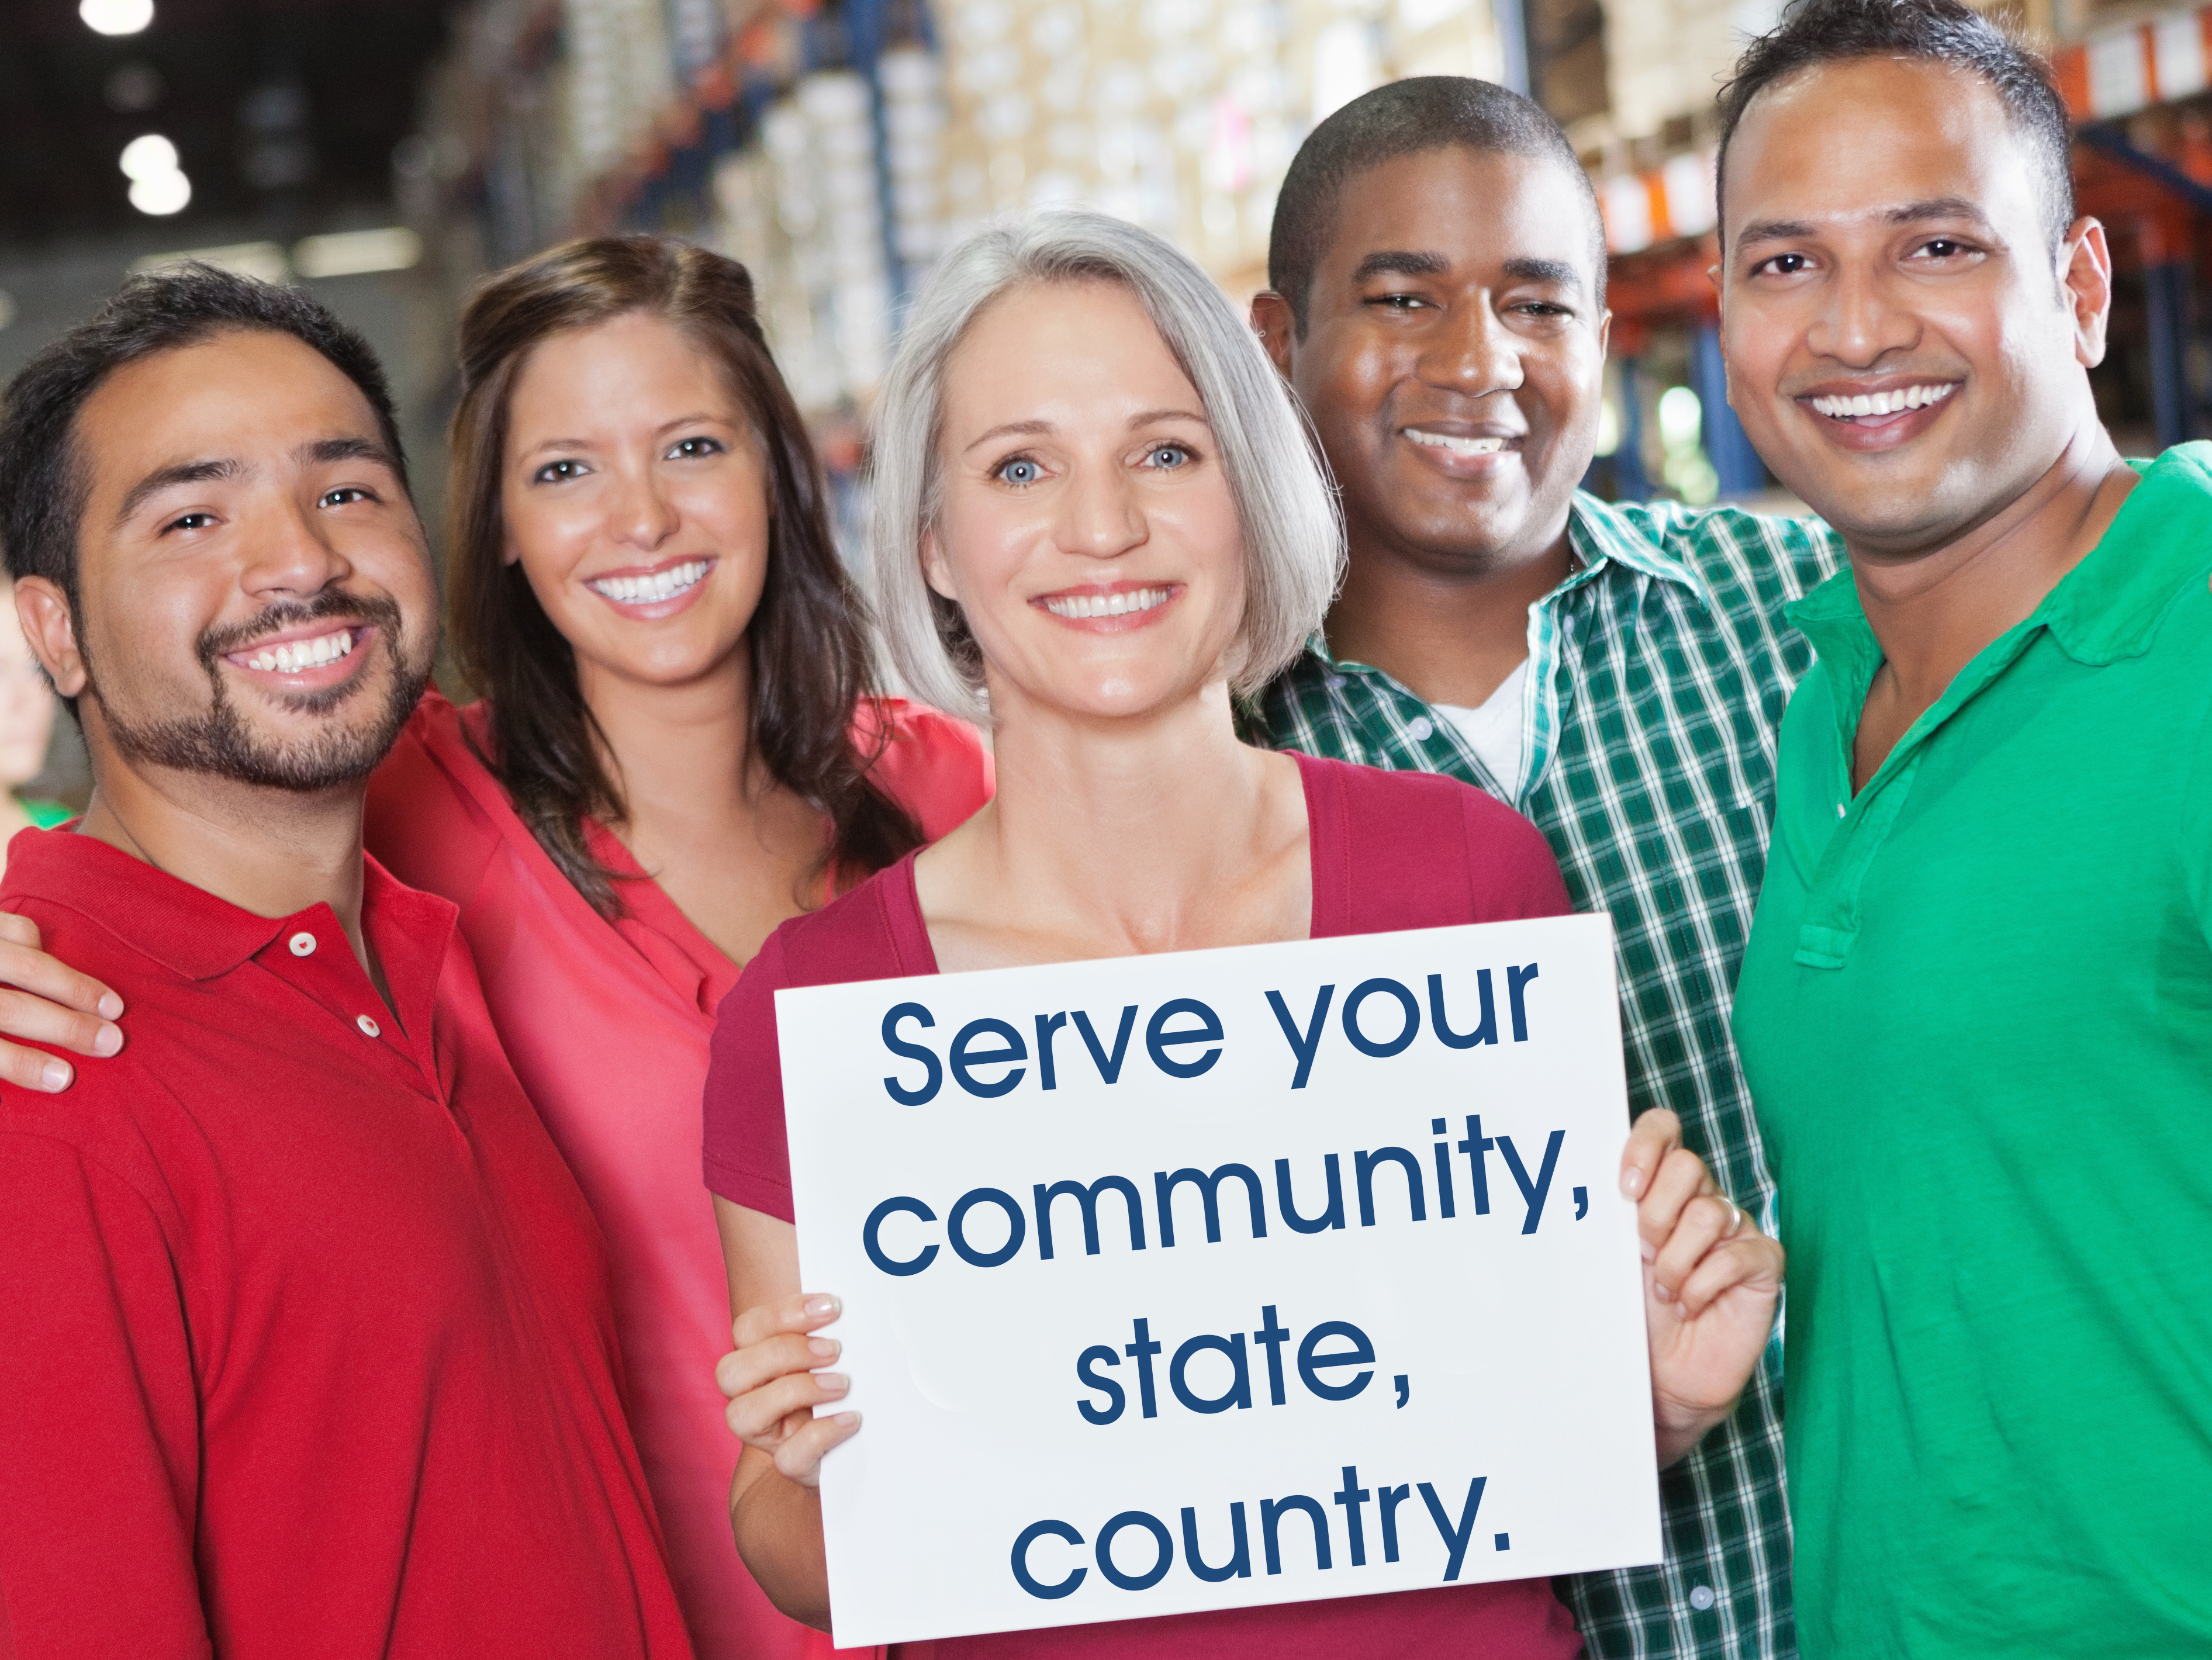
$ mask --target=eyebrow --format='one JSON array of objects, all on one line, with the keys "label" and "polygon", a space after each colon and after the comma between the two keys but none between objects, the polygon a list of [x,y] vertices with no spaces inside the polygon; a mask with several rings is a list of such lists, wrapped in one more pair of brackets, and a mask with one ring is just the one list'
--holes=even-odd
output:
[{"label": "eyebrow", "polygon": [[366,437],[356,435],[316,441],[300,447],[300,458],[311,463],[325,465],[349,460],[366,460],[398,471],[396,459],[382,443]]},{"label": "eyebrow", "polygon": [[1389,274],[1420,277],[1438,277],[1449,273],[1450,262],[1437,253],[1403,250],[1386,250],[1368,253],[1353,270],[1351,281],[1357,283],[1376,276]]},{"label": "eyebrow", "polygon": [[[1449,273],[1450,262],[1442,255],[1431,252],[1398,250],[1377,252],[1366,256],[1354,270],[1352,279],[1355,284],[1377,275],[1393,274],[1421,277],[1442,277]],[[1540,258],[1518,257],[1504,260],[1501,269],[1505,277],[1516,282],[1536,282],[1579,289],[1586,286],[1583,272],[1571,262]]]},{"label": "eyebrow", "polygon": [[1547,283],[1559,286],[1580,288],[1584,285],[1583,271],[1571,262],[1537,258],[1515,258],[1504,261],[1503,269],[1505,275],[1517,281]]},{"label": "eyebrow", "polygon": [[1009,436],[1031,436],[1046,435],[1054,430],[1053,423],[1040,418],[1004,423],[988,430],[963,448],[963,454],[966,453],[995,439]]},{"label": "eyebrow", "polygon": [[[963,448],[963,455],[996,439],[1010,436],[1033,436],[1048,435],[1058,429],[1052,422],[1038,418],[1004,423],[988,430]],[[1176,408],[1163,408],[1141,411],[1131,417],[1126,425],[1131,430],[1164,421],[1180,420],[1210,428],[1210,423],[1203,415]]]},{"label": "eyebrow", "polygon": [[1204,415],[1174,408],[1163,408],[1140,412],[1130,417],[1127,425],[1131,430],[1164,421],[1181,420],[1211,428]]},{"label": "eyebrow", "polygon": [[[699,410],[662,423],[653,430],[658,437],[686,426],[708,423],[742,428],[744,423],[728,416],[708,410]],[[538,441],[520,453],[530,457],[546,450],[589,448],[592,441],[581,437],[553,437]]]},{"label": "eyebrow", "polygon": [[[1963,198],[1948,197],[1923,200],[1897,205],[1883,211],[1881,217],[1884,222],[1895,227],[1934,219],[1965,219],[1984,228],[1990,222],[1979,206]],[[1814,225],[1806,221],[1771,220],[1755,222],[1747,226],[1737,239],[1739,246],[1772,240],[1811,239],[1819,234]]]},{"label": "eyebrow", "polygon": [[127,521],[152,496],[172,487],[240,477],[247,471],[242,462],[234,457],[178,463],[155,470],[142,477],[125,494],[115,516],[118,525]]}]

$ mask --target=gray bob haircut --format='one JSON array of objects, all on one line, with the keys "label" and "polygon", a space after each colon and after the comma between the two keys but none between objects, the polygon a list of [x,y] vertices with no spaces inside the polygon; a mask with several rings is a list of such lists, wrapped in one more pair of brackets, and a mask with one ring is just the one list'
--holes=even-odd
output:
[{"label": "gray bob haircut", "polygon": [[1231,660],[1231,690],[1249,699],[1291,662],[1321,624],[1341,576],[1345,556],[1338,500],[1322,472],[1303,416],[1255,336],[1220,289],[1192,261],[1157,234],[1094,211],[1054,210],[1001,221],[971,234],[945,255],[913,307],[883,389],[873,443],[871,553],[890,660],[914,695],[950,712],[984,720],[982,658],[957,606],[927,587],[920,550],[941,506],[941,414],[946,364],[977,316],[998,297],[1022,286],[1115,283],[1139,300],[1200,398],[1242,525],[1247,573],[1247,604]]}]

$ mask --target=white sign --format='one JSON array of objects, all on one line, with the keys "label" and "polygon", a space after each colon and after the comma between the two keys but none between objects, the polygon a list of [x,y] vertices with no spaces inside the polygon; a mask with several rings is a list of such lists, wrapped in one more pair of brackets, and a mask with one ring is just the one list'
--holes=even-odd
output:
[{"label": "white sign", "polygon": [[1609,919],[1580,916],[780,991],[777,1009],[803,1286],[844,1298],[839,1335],[861,1432],[824,1462],[821,1491],[836,1639],[849,1646],[1524,1578],[1653,1562],[1662,1548],[1635,1209],[1617,1184],[1628,1123]]}]

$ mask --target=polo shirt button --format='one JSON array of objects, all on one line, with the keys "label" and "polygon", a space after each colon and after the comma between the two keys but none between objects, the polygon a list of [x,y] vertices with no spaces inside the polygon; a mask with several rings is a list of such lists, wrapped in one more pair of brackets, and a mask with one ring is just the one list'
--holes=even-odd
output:
[{"label": "polo shirt button", "polygon": [[364,1014],[357,1017],[356,1024],[360,1031],[366,1036],[371,1038],[378,1038],[380,1035],[380,1027],[378,1022],[368,1015]]},{"label": "polo shirt button", "polygon": [[1688,1599],[1692,1608],[1701,1612],[1711,1609],[1717,1601],[1716,1593],[1709,1585],[1698,1584],[1690,1590]]},{"label": "polo shirt button", "polygon": [[311,932],[301,931],[291,936],[289,941],[289,951],[296,957],[304,958],[313,954],[317,946],[316,937]]},{"label": "polo shirt button", "polygon": [[1425,716],[1417,716],[1408,724],[1407,732],[1409,737],[1418,742],[1426,741],[1432,736],[1434,730],[1433,723]]}]

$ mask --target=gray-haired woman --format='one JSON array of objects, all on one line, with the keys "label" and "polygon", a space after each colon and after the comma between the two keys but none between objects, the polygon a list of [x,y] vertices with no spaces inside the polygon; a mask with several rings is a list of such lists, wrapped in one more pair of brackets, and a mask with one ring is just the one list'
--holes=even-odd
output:
[{"label": "gray-haired woman", "polygon": [[[828,1603],[817,1481],[822,1455],[859,1428],[833,1362],[836,1298],[801,1293],[794,1243],[773,1001],[779,988],[1558,914],[1567,902],[1551,852],[1528,822],[1472,788],[1435,776],[1389,774],[1245,747],[1235,733],[1231,696],[1261,686],[1320,624],[1340,560],[1334,507],[1291,402],[1235,309],[1191,262],[1152,234],[1093,214],[1055,213],[981,232],[949,255],[915,310],[887,385],[878,439],[876,558],[894,656],[921,695],[991,720],[998,764],[997,798],[945,839],[774,935],[721,1009],[706,1100],[708,1163],[730,1273],[737,1348],[718,1369],[732,1426],[746,1443],[731,1500],[738,1548],[767,1593],[796,1618],[826,1625]],[[1699,1162],[1676,1145],[1668,1114],[1652,1112],[1641,1122],[1623,1173],[1652,1250],[1659,1440],[1672,1459],[1728,1410],[1767,1338],[1780,1253],[1711,1190]],[[1545,1582],[1524,1581],[914,1645],[935,1656],[1212,1654],[1571,1656],[1580,1642]]]}]

